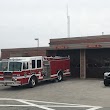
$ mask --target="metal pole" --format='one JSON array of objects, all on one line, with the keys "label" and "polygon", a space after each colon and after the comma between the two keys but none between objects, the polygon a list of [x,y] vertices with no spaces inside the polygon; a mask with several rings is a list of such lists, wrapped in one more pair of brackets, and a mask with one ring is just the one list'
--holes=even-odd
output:
[{"label": "metal pole", "polygon": [[39,47],[39,38],[35,38],[35,39],[37,42],[38,46],[36,47]]},{"label": "metal pole", "polygon": [[70,37],[70,17],[68,13],[68,3],[67,5],[67,37]]},{"label": "metal pole", "polygon": [[39,46],[39,38],[38,40],[38,48]]},{"label": "metal pole", "polygon": [[68,16],[68,37],[70,37],[70,16]]}]

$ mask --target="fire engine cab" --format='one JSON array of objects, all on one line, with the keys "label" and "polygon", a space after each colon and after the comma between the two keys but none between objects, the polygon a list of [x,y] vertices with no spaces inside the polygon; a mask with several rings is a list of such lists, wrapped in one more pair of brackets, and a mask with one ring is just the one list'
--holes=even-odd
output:
[{"label": "fire engine cab", "polygon": [[58,81],[62,81],[64,76],[70,76],[70,58],[66,57],[61,57],[57,56],[55,57],[39,56],[34,56],[32,57],[12,57],[8,59],[0,61],[0,83],[1,85],[10,86],[17,86],[24,85],[28,84],[30,88],[31,87],[35,87],[38,82],[48,80],[52,80],[57,79]]}]

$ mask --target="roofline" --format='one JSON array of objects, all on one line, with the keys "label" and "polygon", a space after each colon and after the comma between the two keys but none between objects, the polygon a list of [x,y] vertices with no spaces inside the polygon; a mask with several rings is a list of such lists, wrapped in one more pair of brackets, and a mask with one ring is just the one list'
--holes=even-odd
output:
[{"label": "roofline", "polygon": [[35,50],[45,50],[49,48],[50,47],[30,47],[26,48],[11,48],[7,49],[9,48],[5,49],[1,49],[1,53],[3,51],[10,51],[21,50],[19,51],[26,50],[30,50],[28,49]]},{"label": "roofline", "polygon": [[63,40],[67,40],[71,39],[76,40],[88,39],[92,39],[103,38],[110,38],[110,34],[106,35],[99,35],[89,36],[85,36],[75,37],[71,37],[67,38],[69,37],[65,38],[60,38],[50,39],[51,42],[51,40],[54,41],[60,40],[58,41]]}]

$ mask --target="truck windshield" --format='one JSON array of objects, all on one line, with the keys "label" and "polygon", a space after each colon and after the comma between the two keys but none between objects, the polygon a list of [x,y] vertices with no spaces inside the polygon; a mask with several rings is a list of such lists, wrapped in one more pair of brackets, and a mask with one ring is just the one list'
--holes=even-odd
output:
[{"label": "truck windshield", "polygon": [[20,62],[9,62],[9,71],[21,71],[22,63]]},{"label": "truck windshield", "polygon": [[8,69],[8,62],[2,62],[1,60],[0,65],[0,71],[7,71]]}]

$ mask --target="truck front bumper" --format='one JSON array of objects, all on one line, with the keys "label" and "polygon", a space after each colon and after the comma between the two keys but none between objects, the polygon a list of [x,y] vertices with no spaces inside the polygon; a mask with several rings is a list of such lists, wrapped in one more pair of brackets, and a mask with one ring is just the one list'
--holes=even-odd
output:
[{"label": "truck front bumper", "polygon": [[21,82],[19,81],[0,81],[0,85],[5,86],[20,86],[21,84]]}]

